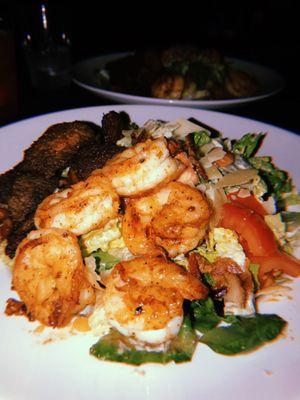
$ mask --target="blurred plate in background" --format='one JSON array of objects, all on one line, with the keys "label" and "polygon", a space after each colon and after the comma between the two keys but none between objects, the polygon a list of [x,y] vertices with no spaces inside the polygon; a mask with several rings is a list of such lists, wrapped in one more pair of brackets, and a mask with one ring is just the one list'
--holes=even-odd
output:
[{"label": "blurred plate in background", "polygon": [[127,56],[133,52],[127,52],[125,53],[120,53],[105,55],[89,59],[76,64],[73,70],[73,80],[76,84],[90,92],[102,97],[119,103],[132,104],[162,105],[169,106],[192,107],[207,109],[223,109],[255,102],[271,96],[282,90],[284,86],[284,79],[276,72],[268,68],[253,63],[231,58],[227,58],[234,67],[246,72],[257,80],[261,88],[255,96],[231,99],[213,100],[173,100],[139,96],[123,93],[113,91],[103,87],[97,75],[97,71],[104,67],[107,63]]}]

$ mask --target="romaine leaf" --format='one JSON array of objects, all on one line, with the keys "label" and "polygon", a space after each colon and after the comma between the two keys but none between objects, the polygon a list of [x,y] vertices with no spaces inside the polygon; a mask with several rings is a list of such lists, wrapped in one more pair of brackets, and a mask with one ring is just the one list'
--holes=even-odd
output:
[{"label": "romaine leaf", "polygon": [[206,332],[215,327],[222,321],[222,318],[216,313],[213,301],[209,296],[207,299],[194,301],[191,302],[191,308],[193,319],[193,324],[195,329],[201,332]]},{"label": "romaine leaf", "polygon": [[108,270],[114,267],[116,264],[120,262],[120,260],[107,252],[101,251],[100,249],[90,254],[95,258],[96,264],[96,272],[98,272],[102,270]]},{"label": "romaine leaf", "polygon": [[216,285],[216,283],[213,277],[210,273],[204,273],[203,276],[203,278],[206,284],[212,287]]},{"label": "romaine leaf", "polygon": [[232,149],[233,153],[241,155],[246,158],[248,158],[252,156],[258,149],[265,135],[262,133],[257,134],[251,133],[247,133],[240,139],[234,142]]},{"label": "romaine leaf", "polygon": [[218,256],[218,255],[217,251],[205,248],[206,247],[198,247],[197,250],[199,254],[205,258],[208,262],[213,263],[216,259]]},{"label": "romaine leaf", "polygon": [[292,184],[291,180],[286,172],[275,167],[271,160],[271,157],[264,156],[262,157],[253,157],[249,158],[250,164],[259,171],[259,175],[260,175],[267,185],[270,194],[274,194],[277,200],[280,200],[283,193],[289,193],[292,189]]},{"label": "romaine leaf", "polygon": [[236,322],[235,322],[228,326],[222,326],[214,328],[205,333],[199,341],[207,345],[213,350],[218,353],[230,355],[246,352],[254,349],[276,338],[282,331],[286,325],[286,321],[276,315],[271,315],[257,314],[252,317],[236,317]]},{"label": "romaine leaf", "polygon": [[[79,238],[79,242],[83,255],[87,256],[96,251],[100,249],[105,252],[109,250],[111,243],[115,242],[121,239],[121,231],[119,219],[115,218],[110,221],[102,228],[93,230],[83,235]],[[123,245],[120,243],[121,247]],[[124,245],[125,248],[125,242]]]},{"label": "romaine leaf", "polygon": [[194,141],[196,145],[200,147],[206,144],[211,142],[211,138],[208,132],[204,130],[200,130],[202,131],[194,132]]},{"label": "romaine leaf", "polygon": [[134,365],[138,365],[151,362],[152,363],[160,363],[165,364],[173,361],[178,363],[190,361],[196,348],[198,340],[188,317],[185,317],[178,336],[174,338],[169,347],[165,352],[159,351],[159,352],[143,350],[138,350],[129,342],[127,338],[114,329],[111,329],[110,333],[98,340],[90,349],[90,353],[100,359],[125,363]]},{"label": "romaine leaf", "polygon": [[249,269],[251,273],[253,278],[255,291],[259,290],[260,288],[260,284],[259,277],[258,277],[260,265],[258,264],[250,263],[249,268]]}]

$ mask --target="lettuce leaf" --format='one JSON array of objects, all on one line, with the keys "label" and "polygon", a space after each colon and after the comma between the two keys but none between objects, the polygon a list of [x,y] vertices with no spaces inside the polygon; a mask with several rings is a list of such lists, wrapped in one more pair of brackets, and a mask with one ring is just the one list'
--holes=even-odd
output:
[{"label": "lettuce leaf", "polygon": [[223,319],[216,313],[213,301],[209,296],[207,299],[194,301],[191,304],[191,309],[193,317],[193,324],[195,329],[201,332],[206,332],[217,326]]},{"label": "lettuce leaf", "polygon": [[194,139],[195,145],[196,145],[200,147],[211,142],[211,138],[208,132],[204,130],[196,132],[194,132]]},{"label": "lettuce leaf", "polygon": [[232,355],[246,352],[257,348],[266,343],[275,339],[282,331],[286,325],[286,321],[276,315],[270,314],[257,314],[252,317],[237,317],[235,322],[228,326],[215,327],[207,332],[201,337],[200,342],[207,345],[216,352],[227,355]]},{"label": "lettuce leaf", "polygon": [[215,352],[228,355],[241,353],[255,349],[268,342],[276,338],[282,331],[286,324],[284,320],[277,315],[257,314],[250,317],[234,316],[222,316],[217,313],[214,302],[210,297],[204,300],[193,301],[191,304],[191,310],[193,325],[195,329],[203,334],[199,340],[214,350]]},{"label": "lettuce leaf", "polygon": [[95,258],[96,266],[96,272],[98,273],[103,270],[108,270],[112,268],[118,263],[121,261],[107,252],[101,251],[100,249],[90,254],[92,256]]},{"label": "lettuce leaf", "polygon": [[270,194],[274,194],[277,201],[280,201],[283,193],[287,193],[291,192],[292,188],[292,182],[288,175],[285,171],[278,169],[272,162],[271,157],[264,156],[260,157],[253,157],[249,158],[249,161],[252,166],[259,171],[259,174],[267,185],[268,187],[268,191]]},{"label": "lettuce leaf", "polygon": [[259,277],[258,277],[260,265],[259,264],[251,263],[250,263],[249,267],[249,271],[251,272],[254,284],[255,291],[259,290],[260,288],[260,284]]},{"label": "lettuce leaf", "polygon": [[256,134],[254,133],[246,133],[241,139],[237,140],[233,143],[232,150],[234,154],[238,154],[248,159],[249,158],[257,151],[262,141],[265,136],[263,133]]},{"label": "lettuce leaf", "polygon": [[169,347],[166,351],[157,351],[137,350],[132,343],[129,342],[127,338],[122,335],[115,329],[111,329],[109,333],[97,341],[90,349],[90,354],[100,359],[136,365],[147,363],[160,363],[165,364],[173,361],[178,363],[190,361],[196,348],[198,340],[192,326],[189,318],[185,317],[181,328],[178,335],[174,338]]}]

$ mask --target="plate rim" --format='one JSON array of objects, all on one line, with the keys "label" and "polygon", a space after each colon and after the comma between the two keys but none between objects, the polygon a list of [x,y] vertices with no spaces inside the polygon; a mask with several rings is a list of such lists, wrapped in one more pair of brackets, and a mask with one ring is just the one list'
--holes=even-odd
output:
[{"label": "plate rim", "polygon": [[[166,108],[170,110],[176,111],[176,108],[180,112],[182,111],[182,107],[178,106],[163,105],[153,104],[133,104],[117,103],[115,104],[100,105],[77,107],[64,109],[62,110],[52,111],[36,115],[23,118],[17,121],[14,121],[0,127],[0,135],[3,134],[3,130],[23,122],[27,122],[30,120],[32,120],[62,113],[83,110],[88,110],[106,108],[113,108],[122,109],[122,107],[137,108],[153,107],[159,110]],[[191,110],[191,112],[202,112],[210,114],[219,114],[241,120],[246,121],[250,121],[255,123],[259,123],[273,128],[281,130],[288,134],[296,135],[300,140],[300,135],[298,132],[287,129],[278,125],[257,119],[239,115],[233,113],[220,111],[221,110],[207,109],[201,109],[194,107],[184,107],[185,111]]]},{"label": "plate rim", "polygon": [[236,99],[204,100],[197,99],[193,100],[184,99],[180,100],[164,99],[160,99],[152,97],[140,96],[113,91],[101,88],[100,86],[94,85],[78,78],[76,75],[80,74],[80,69],[90,64],[94,64],[111,58],[112,59],[121,58],[133,53],[133,51],[108,53],[82,60],[75,64],[72,69],[72,81],[79,86],[99,96],[106,98],[114,99],[117,101],[127,101],[131,103],[137,102],[146,104],[157,105],[193,107],[223,107],[234,106],[259,101],[272,96],[283,90],[286,85],[286,79],[278,72],[272,68],[250,61],[233,57],[226,57],[229,61],[238,62],[254,67],[269,73],[278,81],[277,87],[268,92],[263,92],[260,94],[254,96],[242,97]]}]

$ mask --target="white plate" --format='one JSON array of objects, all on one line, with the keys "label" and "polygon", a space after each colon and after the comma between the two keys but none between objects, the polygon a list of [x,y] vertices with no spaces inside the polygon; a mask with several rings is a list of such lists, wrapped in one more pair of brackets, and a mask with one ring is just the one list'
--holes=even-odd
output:
[{"label": "white plate", "polygon": [[[10,290],[10,271],[1,263],[0,270],[0,399],[11,400],[23,399],[37,400],[68,399],[77,400],[81,399],[150,400],[158,399],[173,400],[192,399],[227,400],[250,400],[256,399],[291,400],[300,398],[299,374],[300,368],[299,346],[300,340],[300,280],[294,283],[291,300],[284,298],[279,302],[261,303],[259,312],[276,313],[290,322],[285,336],[253,353],[241,356],[229,357],[216,354],[204,345],[199,345],[192,362],[184,364],[154,365],[147,365],[136,368],[131,366],[99,361],[88,354],[90,345],[96,341],[95,337],[78,335],[46,344],[40,344],[39,335],[30,332],[35,325],[20,317],[6,317],[3,312],[7,298],[15,295]],[[260,122],[210,111],[169,107],[123,106],[106,106],[71,110],[40,116],[0,128],[0,169],[1,173],[22,158],[22,151],[51,124],[64,121],[87,120],[99,123],[103,114],[111,110],[126,110],[135,122],[142,123],[151,118],[170,120],[180,117],[193,117],[219,129],[228,137],[237,138],[248,132],[268,132],[261,154],[273,155],[277,165],[290,171],[299,187],[300,183],[299,163],[300,145],[299,137],[292,133]]]},{"label": "white plate", "polygon": [[229,59],[235,67],[245,71],[257,79],[261,87],[259,93],[254,96],[235,99],[221,100],[172,100],[138,96],[116,92],[102,88],[96,76],[96,71],[105,66],[105,64],[113,60],[118,59],[132,53],[126,52],[101,56],[83,61],[75,65],[73,72],[73,81],[83,88],[97,95],[116,102],[130,104],[137,104],[160,105],[170,106],[191,107],[206,109],[222,109],[237,106],[264,99],[277,93],[284,87],[284,79],[276,72],[268,68],[252,63],[236,59]]}]

